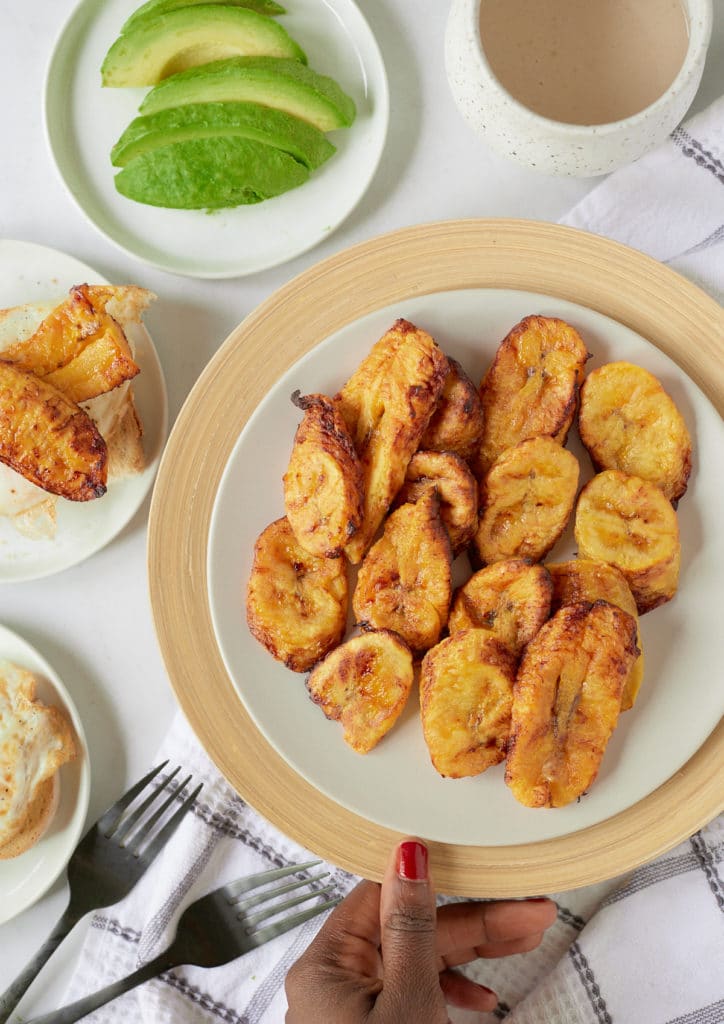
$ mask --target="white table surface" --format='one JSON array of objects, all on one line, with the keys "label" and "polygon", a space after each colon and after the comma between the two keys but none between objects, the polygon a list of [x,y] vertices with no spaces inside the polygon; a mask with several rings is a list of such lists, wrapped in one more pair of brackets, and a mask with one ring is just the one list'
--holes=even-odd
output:
[{"label": "white table surface", "polygon": [[[316,249],[281,267],[240,279],[216,282],[177,277],[147,267],[116,249],[83,218],[65,191],[46,148],[41,115],[41,95],[46,66],[54,41],[73,7],[73,0],[33,0],[29,3],[3,3],[0,18],[0,95],[4,96],[0,166],[0,237],[36,242],[63,250],[90,264],[109,280],[132,281],[151,289],[160,296],[145,318],[166,372],[172,422],[199,373],[232,329],[259,303],[285,282],[321,259],[355,243],[396,228],[436,219],[507,216],[555,221],[596,184],[596,179],[559,179],[537,175],[497,158],[469,129],[452,102],[444,71],[443,44],[447,5],[439,0],[365,0],[361,5],[380,44],[388,72],[391,96],[391,122],[386,150],[369,191],[348,220]],[[69,689],[81,713],[89,741],[92,776],[89,822],[150,765],[174,712],[174,701],[155,639],[146,584],[145,551],[148,501],[112,545],[82,564],[46,580],[3,586],[0,590],[0,622],[24,636],[51,662]],[[68,890],[63,876],[36,905],[0,928],[0,987],[2,991],[39,945],[64,908]],[[24,1017],[58,1006],[68,971],[85,931],[82,922],[42,973],[21,1004]],[[714,34],[702,83],[691,111],[701,110],[724,92],[724,0],[715,0]]]}]

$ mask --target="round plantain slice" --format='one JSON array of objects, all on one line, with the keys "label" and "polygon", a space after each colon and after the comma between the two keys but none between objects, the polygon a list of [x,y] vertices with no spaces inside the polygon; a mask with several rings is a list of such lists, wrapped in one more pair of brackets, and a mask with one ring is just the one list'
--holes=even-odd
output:
[{"label": "round plantain slice", "polygon": [[625,684],[622,698],[621,711],[628,710],[633,706],[643,678],[644,660],[636,603],[624,575],[614,566],[606,563],[583,558],[547,565],[553,588],[551,607],[553,614],[562,606],[582,602],[592,602],[603,600],[620,608],[632,616],[636,622],[637,628],[636,643],[640,653],[633,665]]},{"label": "round plantain slice", "polygon": [[405,479],[395,501],[396,506],[409,502],[414,503],[423,494],[430,490],[436,490],[440,501],[440,516],[448,533],[454,557],[465,549],[476,531],[478,518],[478,485],[472,473],[462,458],[452,452],[418,451],[412,458],[408,466]]},{"label": "round plantain slice", "polygon": [[345,558],[331,559],[311,555],[298,544],[287,518],[283,517],[269,525],[256,540],[253,566],[248,584],[246,601],[248,626],[253,635],[278,660],[294,671],[306,672],[342,640],[346,624],[348,601],[348,587]]},{"label": "round plantain slice", "polygon": [[685,492],[691,469],[692,442],[685,423],[678,409],[657,378],[647,370],[627,362],[612,362],[589,373],[582,387],[579,416],[579,433],[596,470],[616,469],[656,484],[671,501],[679,499]]},{"label": "round plantain slice", "polygon": [[450,635],[471,628],[484,629],[506,645],[516,657],[524,647],[535,635],[550,615],[552,584],[548,571],[543,566],[524,559],[512,559],[495,563],[478,571],[455,593],[448,621]]},{"label": "round plantain slice", "polygon": [[519,802],[530,807],[561,807],[583,795],[596,778],[605,749],[618,720],[624,684],[638,653],[636,646],[636,624],[632,616],[607,602],[599,601],[592,604],[584,602],[563,606],[543,627],[526,649],[515,682],[506,773],[506,782]]},{"label": "round plantain slice", "polygon": [[295,391],[291,401],[305,412],[297,431],[288,468],[283,479],[286,515],[299,544],[312,554],[324,557],[338,557],[350,539],[361,526],[363,486],[362,468],[344,420],[331,399],[321,394],[301,396]]},{"label": "round plantain slice", "polygon": [[406,704],[414,679],[412,653],[402,639],[390,630],[367,632],[340,645],[315,667],[306,682],[311,699],[320,706],[327,718],[341,722],[345,742],[357,752],[363,754],[369,752],[395,724]]},{"label": "round plantain slice", "polygon": [[460,364],[448,356],[450,370],[433,416],[420,442],[421,450],[454,452],[466,461],[470,460],[477,452],[483,432],[484,422],[482,403],[477,388]]},{"label": "round plantain slice", "polygon": [[526,558],[537,562],[550,550],[563,532],[572,510],[578,483],[579,467],[575,457],[550,437],[539,437],[524,441],[504,453],[496,460],[481,483],[480,494],[481,516],[474,543],[482,562],[488,564],[512,558]]},{"label": "round plantain slice", "polygon": [[680,544],[677,516],[669,501],[655,484],[616,470],[607,470],[595,476],[582,490],[577,505],[574,530],[579,552],[582,557],[610,563],[620,570],[629,585],[640,615],[673,598],[677,588],[680,563]]},{"label": "round plantain slice", "polygon": [[421,716],[423,731],[433,765],[440,775],[452,778],[475,776],[504,759],[509,735],[516,659],[509,649],[486,630],[467,629],[447,638],[427,653],[422,662],[420,685]]}]

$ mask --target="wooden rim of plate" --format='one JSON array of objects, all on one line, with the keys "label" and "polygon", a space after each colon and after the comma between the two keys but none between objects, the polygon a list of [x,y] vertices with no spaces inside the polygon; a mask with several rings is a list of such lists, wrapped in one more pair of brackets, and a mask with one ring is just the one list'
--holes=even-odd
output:
[{"label": "wooden rim of plate", "polygon": [[[699,386],[720,412],[724,413],[724,310],[701,290],[656,261],[622,245],[573,229],[542,223],[508,220],[466,220],[427,224],[394,232],[348,249],[306,271],[273,294],[232,332],[201,376],[184,405],[169,439],[154,490],[150,514],[148,560],[151,601],[160,646],[175,693],[193,730],[223,775],[245,800],[284,833],[334,864],[365,877],[380,881],[391,847],[400,835],[348,811],[318,791],[291,768],[260,734],[239,698],[222,661],[211,620],[207,588],[207,550],[210,520],[219,482],[236,440],[255,407],[285,370],[329,335],[374,310],[414,296],[455,289],[506,288],[539,292],[586,306],[626,325],[670,356]],[[696,831],[724,807],[720,780],[724,771],[724,719],[685,766],[649,796],[602,823],[557,839],[511,846],[477,847],[430,843],[432,873],[439,892],[469,896],[520,896],[570,889],[618,875],[664,852]],[[244,627],[243,580],[239,580],[239,626]]]}]

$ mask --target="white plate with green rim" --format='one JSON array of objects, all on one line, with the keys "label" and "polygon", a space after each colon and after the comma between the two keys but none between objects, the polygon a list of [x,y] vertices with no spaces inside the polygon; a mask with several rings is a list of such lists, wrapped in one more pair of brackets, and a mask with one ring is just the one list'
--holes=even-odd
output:
[{"label": "white plate with green rim", "polygon": [[386,74],[378,45],[365,19],[352,0],[290,0],[278,20],[306,52],[311,69],[335,79],[356,103],[357,115],[352,127],[328,134],[338,151],[301,186],[263,203],[212,212],[168,209],[135,203],[116,192],[109,151],[135,116],[147,90],[142,88],[102,88],[100,69],[105,55],[126,19],[140,5],[139,0],[82,0],[62,30],[49,63],[44,95],[44,117],[49,146],[63,182],[84,214],[108,240],[144,262],[170,272],[200,278],[227,278],[247,275],[286,262],[322,241],[349,215],[367,190],[383,152],[389,117],[389,96]]}]

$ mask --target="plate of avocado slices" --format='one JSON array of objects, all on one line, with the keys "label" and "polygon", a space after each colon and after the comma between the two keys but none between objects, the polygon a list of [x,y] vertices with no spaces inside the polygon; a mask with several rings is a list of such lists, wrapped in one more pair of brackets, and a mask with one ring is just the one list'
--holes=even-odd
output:
[{"label": "plate of avocado slices", "polygon": [[113,243],[144,262],[170,272],[201,278],[228,278],[254,273],[290,260],[323,240],[350,214],[370,184],[383,151],[389,118],[388,84],[380,51],[368,24],[351,0],[229,0],[81,0],[60,34],[49,63],[44,96],[45,127],[51,152],[64,184],[85,215]]}]

